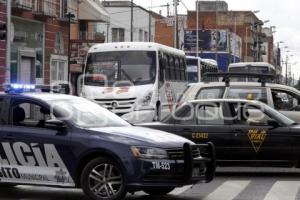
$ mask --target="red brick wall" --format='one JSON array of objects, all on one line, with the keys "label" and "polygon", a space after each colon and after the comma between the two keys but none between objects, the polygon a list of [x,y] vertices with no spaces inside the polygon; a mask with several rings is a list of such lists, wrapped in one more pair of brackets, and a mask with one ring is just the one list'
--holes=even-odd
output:
[{"label": "red brick wall", "polygon": [[[51,54],[54,54],[55,37],[57,32],[61,32],[63,33],[64,43],[64,54],[60,54],[67,56],[68,54],[68,32],[69,28],[68,23],[67,21],[58,20],[57,18],[43,16],[39,16],[35,15],[30,11],[13,10],[12,12],[13,16],[17,16],[22,18],[24,19],[40,21],[40,22],[44,23],[45,27],[45,33],[44,37],[45,43],[44,49],[45,47],[44,55],[45,59],[44,60],[44,82],[45,84],[49,84],[50,72],[50,62]],[[56,0],[56,12],[57,16],[60,16],[60,0]]]},{"label": "red brick wall", "polygon": [[174,46],[174,27],[172,26],[167,26],[167,23],[166,23],[162,20],[163,21],[159,20],[160,21],[156,21],[155,26],[155,42],[158,43],[166,45],[172,47]]},{"label": "red brick wall", "polygon": [[[0,85],[2,85],[5,81],[6,57],[6,42],[4,41],[0,41]],[[6,22],[6,5],[1,3],[0,4],[0,22]]]}]

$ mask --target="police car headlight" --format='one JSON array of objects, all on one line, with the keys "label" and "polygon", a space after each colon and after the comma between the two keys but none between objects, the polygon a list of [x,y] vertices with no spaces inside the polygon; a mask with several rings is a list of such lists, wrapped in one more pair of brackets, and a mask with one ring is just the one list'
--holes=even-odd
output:
[{"label": "police car headlight", "polygon": [[149,159],[168,159],[168,154],[166,150],[157,148],[147,147],[138,147],[134,146],[130,148],[134,156],[138,158]]}]

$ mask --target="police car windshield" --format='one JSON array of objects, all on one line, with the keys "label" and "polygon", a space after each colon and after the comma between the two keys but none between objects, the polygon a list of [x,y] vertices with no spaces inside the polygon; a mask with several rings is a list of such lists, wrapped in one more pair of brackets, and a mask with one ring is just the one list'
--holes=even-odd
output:
[{"label": "police car windshield", "polygon": [[51,101],[51,105],[56,112],[60,113],[60,120],[70,120],[75,124],[80,127],[87,128],[110,127],[115,127],[130,126],[130,124],[116,115],[111,112],[92,102],[84,99],[78,98],[79,99],[59,100]]}]

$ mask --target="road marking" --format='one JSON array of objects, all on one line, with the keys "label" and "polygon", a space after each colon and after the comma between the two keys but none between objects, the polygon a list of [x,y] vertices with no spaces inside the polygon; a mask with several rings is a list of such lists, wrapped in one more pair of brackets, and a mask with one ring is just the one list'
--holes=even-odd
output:
[{"label": "road marking", "polygon": [[237,195],[247,187],[250,182],[251,181],[237,181],[233,180],[235,181],[227,181],[225,182],[215,190],[206,197],[205,196],[204,200],[221,200],[219,199],[226,200],[230,200],[234,199]]},{"label": "road marking", "polygon": [[172,195],[176,196],[181,194],[192,188],[193,185],[189,185],[179,188],[174,189],[171,193],[168,194]]},{"label": "road marking", "polygon": [[300,181],[277,181],[270,190],[267,194],[264,200],[293,200],[295,199],[300,186]]}]

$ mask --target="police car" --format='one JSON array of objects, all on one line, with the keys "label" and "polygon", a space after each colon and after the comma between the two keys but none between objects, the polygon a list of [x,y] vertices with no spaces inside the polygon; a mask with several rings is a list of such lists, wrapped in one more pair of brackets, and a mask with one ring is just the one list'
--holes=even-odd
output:
[{"label": "police car", "polygon": [[155,123],[141,124],[144,126],[170,132],[182,136],[195,142],[196,143],[213,142],[216,148],[217,164],[221,165],[262,166],[294,166],[299,167],[300,159],[300,125],[299,125],[276,110],[265,104],[257,101],[253,101],[230,99],[210,99],[208,100],[195,100],[189,101],[180,106],[174,113],[163,120],[163,122]]},{"label": "police car", "polygon": [[123,199],[127,192],[133,192],[143,190],[150,194],[166,194],[176,187],[196,183],[200,181],[208,182],[213,179],[215,168],[214,146],[210,143],[199,145],[181,137],[168,133],[150,129],[132,126],[114,114],[92,102],[83,98],[60,94],[28,92],[22,93],[26,90],[34,90],[34,86],[22,85],[13,85],[8,88],[7,92],[0,95],[0,181],[1,185],[6,184],[23,184],[81,188],[92,199],[98,200],[107,199]]}]

